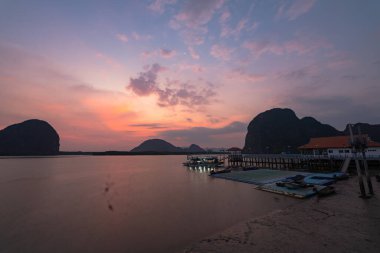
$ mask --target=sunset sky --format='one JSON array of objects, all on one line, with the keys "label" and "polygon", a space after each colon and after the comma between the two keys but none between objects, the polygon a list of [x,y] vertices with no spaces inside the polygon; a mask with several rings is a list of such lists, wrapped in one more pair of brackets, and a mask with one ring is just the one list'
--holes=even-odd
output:
[{"label": "sunset sky", "polygon": [[258,113],[276,107],[293,108],[299,117],[309,116],[342,130],[348,122],[380,123],[380,0],[191,0],[106,1],[88,0],[0,0],[0,128],[32,118],[47,120],[61,136],[61,150],[129,150],[148,138],[162,138],[178,146],[187,146],[193,143],[206,147],[218,147],[243,146],[247,125]]}]

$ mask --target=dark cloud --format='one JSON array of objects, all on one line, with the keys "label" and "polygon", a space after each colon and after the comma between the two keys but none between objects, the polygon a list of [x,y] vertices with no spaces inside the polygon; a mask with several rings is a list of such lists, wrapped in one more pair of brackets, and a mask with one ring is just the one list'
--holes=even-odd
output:
[{"label": "dark cloud", "polygon": [[175,56],[176,55],[176,51],[175,50],[165,49],[160,49],[160,52],[159,50],[161,57],[166,58],[171,58]]},{"label": "dark cloud", "polygon": [[372,124],[380,122],[380,118],[377,106],[370,102],[366,101],[361,101],[356,98],[340,95],[335,95],[315,97],[304,95],[294,95],[296,96],[287,97],[282,104],[293,109],[297,112],[304,116],[312,116],[324,123],[332,125],[340,130],[341,130],[345,127],[347,123],[360,122],[372,123]]},{"label": "dark cloud", "polygon": [[152,129],[164,129],[169,127],[163,125],[159,123],[148,123],[146,124],[131,124],[128,126],[137,127]]},{"label": "dark cloud", "polygon": [[214,124],[217,123],[221,122],[222,120],[226,120],[226,118],[224,117],[219,118],[221,117],[215,117],[212,115],[209,114],[207,115],[206,116],[209,122]]},{"label": "dark cloud", "polygon": [[126,87],[130,89],[134,92],[134,93],[140,96],[147,96],[157,91],[157,84],[156,82],[157,78],[157,74],[161,71],[165,70],[166,69],[156,63],[151,66],[146,66],[147,70],[144,72],[140,72],[139,77],[137,78],[130,78],[130,82],[129,86]]},{"label": "dark cloud", "polygon": [[342,79],[352,81],[356,81],[365,77],[363,75],[349,74],[348,74],[346,75],[341,76]]},{"label": "dark cloud", "polygon": [[292,70],[288,72],[283,73],[279,75],[279,78],[292,81],[308,78],[309,78],[315,75],[316,73],[316,68],[312,66],[306,66],[308,67],[304,67]]},{"label": "dark cloud", "polygon": [[214,86],[207,83],[206,87],[192,85],[187,83],[182,83],[179,81],[173,81],[167,80],[164,87],[160,87],[158,80],[158,73],[166,69],[165,68],[156,63],[151,66],[147,66],[145,72],[141,72],[137,78],[130,78],[130,83],[126,88],[131,90],[136,94],[140,96],[146,96],[154,94],[158,96],[158,100],[157,104],[162,107],[181,105],[188,107],[190,107],[209,104],[216,95],[216,92],[213,90]]},{"label": "dark cloud", "polygon": [[210,144],[216,141],[214,139],[220,136],[222,140],[224,135],[235,134],[239,133],[242,134],[246,133],[247,124],[242,122],[235,121],[223,127],[219,128],[195,127],[187,129],[177,130],[172,130],[162,131],[160,134],[161,137],[165,139],[172,140],[180,139],[181,140],[188,143],[197,143],[201,144],[208,143]]}]

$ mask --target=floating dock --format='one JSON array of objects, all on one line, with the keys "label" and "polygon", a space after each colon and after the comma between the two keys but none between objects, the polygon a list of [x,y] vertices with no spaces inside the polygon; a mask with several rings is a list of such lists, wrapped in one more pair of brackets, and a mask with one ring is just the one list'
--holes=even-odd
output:
[{"label": "floating dock", "polygon": [[255,189],[257,189],[270,192],[279,194],[293,197],[298,198],[307,198],[312,196],[316,194],[316,191],[319,191],[325,188],[326,186],[315,185],[312,187],[293,189],[291,189],[284,187],[277,186],[276,183],[269,183],[271,184],[267,184],[260,186],[259,186]]},{"label": "floating dock", "polygon": [[229,173],[218,174],[212,175],[214,177],[241,182],[257,185],[261,185],[278,182],[283,180],[289,177],[300,175],[307,176],[312,174],[306,172],[288,171],[283,170],[261,169],[256,169],[258,170],[240,171],[233,171]]},{"label": "floating dock", "polygon": [[306,172],[290,171],[279,170],[265,169],[256,169],[258,170],[240,171],[233,171],[229,173],[213,174],[212,177],[225,179],[240,182],[252,184],[256,186],[256,189],[298,198],[305,198],[310,197],[314,195],[319,191],[325,188],[327,186],[321,185],[326,182],[321,180],[321,184],[320,186],[316,179],[316,184],[308,187],[302,187],[295,189],[290,189],[284,186],[279,186],[275,183],[283,181],[295,176],[300,175],[304,176],[306,178],[311,178],[315,176],[321,179],[325,174],[326,178],[330,178],[333,179],[333,173],[322,174],[322,173],[315,174]]}]

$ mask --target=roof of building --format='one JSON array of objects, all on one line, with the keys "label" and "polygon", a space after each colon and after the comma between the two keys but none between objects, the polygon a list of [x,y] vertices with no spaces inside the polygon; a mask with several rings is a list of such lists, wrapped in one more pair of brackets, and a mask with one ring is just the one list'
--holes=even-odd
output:
[{"label": "roof of building", "polygon": [[[309,143],[299,147],[299,149],[317,149],[338,148],[349,148],[351,147],[350,140],[350,136],[335,136],[333,137],[327,137],[311,138],[309,142]],[[363,136],[368,139],[367,140],[367,146],[370,147],[380,147],[380,143],[378,143],[369,139],[367,135]]]}]

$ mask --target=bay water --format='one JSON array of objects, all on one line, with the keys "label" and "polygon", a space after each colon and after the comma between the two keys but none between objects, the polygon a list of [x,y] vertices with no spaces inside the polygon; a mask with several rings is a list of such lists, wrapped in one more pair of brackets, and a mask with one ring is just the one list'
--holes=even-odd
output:
[{"label": "bay water", "polygon": [[250,218],[264,215],[269,212],[294,204],[297,200],[282,196],[256,190],[253,185],[209,177],[207,171],[191,170],[181,165],[186,160],[186,156],[59,156],[55,157],[0,158],[0,252],[180,252],[185,247],[207,236]]}]

